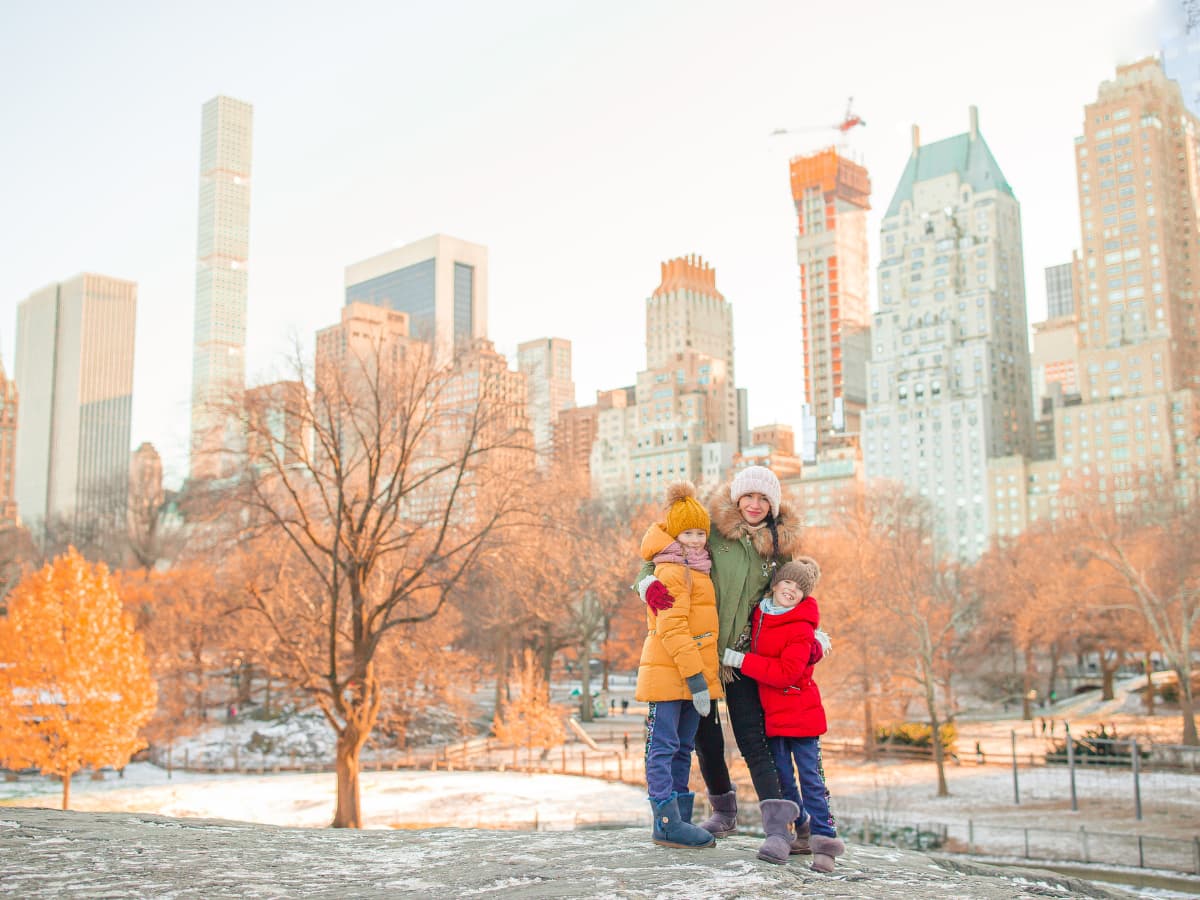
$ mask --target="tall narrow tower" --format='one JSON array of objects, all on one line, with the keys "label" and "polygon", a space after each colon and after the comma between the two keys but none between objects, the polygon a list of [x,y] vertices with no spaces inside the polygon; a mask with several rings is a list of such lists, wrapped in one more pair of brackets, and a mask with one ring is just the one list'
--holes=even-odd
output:
[{"label": "tall narrow tower", "polygon": [[202,125],[192,391],[190,472],[193,479],[217,478],[229,473],[232,462],[231,452],[240,442],[233,419],[221,412],[223,405],[244,389],[252,131],[252,105],[221,95],[203,104]]},{"label": "tall narrow tower", "polygon": [[808,449],[815,452],[834,441],[839,433],[857,434],[866,400],[866,364],[869,353],[868,266],[867,216],[871,186],[866,168],[843,157],[835,147],[791,160],[791,188],[798,220],[797,251],[800,273],[804,357],[805,396],[816,425],[816,445]]}]

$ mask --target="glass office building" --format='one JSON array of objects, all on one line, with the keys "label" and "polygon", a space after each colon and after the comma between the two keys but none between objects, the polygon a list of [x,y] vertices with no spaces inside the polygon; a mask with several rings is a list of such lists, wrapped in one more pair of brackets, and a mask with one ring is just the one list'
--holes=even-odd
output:
[{"label": "glass office building", "polygon": [[487,251],[485,247],[442,235],[437,235],[346,267],[345,304],[361,302],[406,313],[409,318],[410,335],[433,342],[442,358],[448,358],[456,348],[476,338],[486,337],[487,293]]}]

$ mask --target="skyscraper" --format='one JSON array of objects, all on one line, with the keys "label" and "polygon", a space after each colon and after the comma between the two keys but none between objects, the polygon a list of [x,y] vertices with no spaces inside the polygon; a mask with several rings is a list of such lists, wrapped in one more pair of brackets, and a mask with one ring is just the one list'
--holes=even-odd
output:
[{"label": "skyscraper", "polygon": [[1187,109],[1178,86],[1167,78],[1153,58],[1117,68],[1116,79],[1101,83],[1096,101],[1085,108],[1084,134],[1075,140],[1085,279],[1080,291],[1083,301],[1078,312],[1082,392],[1085,402],[1184,387],[1200,387],[1200,331],[1195,323],[1200,312],[1200,256],[1196,253],[1200,180],[1197,169],[1199,120]]},{"label": "skyscraper", "polygon": [[1075,292],[1074,275],[1077,262],[1066,263],[1045,268],[1045,274],[1047,305],[1047,320],[1073,315],[1075,311]]},{"label": "skyscraper", "polygon": [[868,477],[897,480],[930,500],[934,510],[936,537],[943,552],[971,559],[983,552],[991,535],[985,478],[989,458],[1029,454],[1032,444],[1031,380],[1028,350],[1019,203],[979,130],[977,110],[971,107],[969,132],[923,146],[914,127],[912,152],[886,212],[881,230],[880,301],[872,323],[873,358],[869,366],[869,401],[865,417],[864,458]]},{"label": "skyscraper", "polygon": [[1179,84],[1184,102],[1193,115],[1200,116],[1200,3],[1195,0],[1166,0],[1162,4],[1168,11],[1173,12],[1171,32],[1163,42],[1161,48],[1162,63],[1167,76]]},{"label": "skyscraper", "polygon": [[252,125],[253,110],[250,104],[219,95],[203,105],[202,121],[191,422],[190,476],[198,479],[222,477],[231,471],[234,459],[227,451],[236,449],[240,441],[234,418],[222,413],[222,407],[245,388],[246,310],[247,306]]},{"label": "skyscraper", "polygon": [[[694,255],[674,259],[661,263],[661,283],[646,302],[646,370],[668,369],[685,353],[701,354],[712,360],[720,369],[723,382],[706,417],[710,440],[728,443],[736,449],[739,431],[733,348],[732,307],[716,288],[715,270],[700,257]],[[712,371],[698,371],[697,375],[706,386]]]},{"label": "skyscraper", "polygon": [[15,382],[7,378],[2,361],[0,359],[0,527],[7,525],[15,525],[18,521],[15,493],[15,461],[18,400],[17,388]]},{"label": "skyscraper", "polygon": [[529,399],[529,422],[532,429],[534,444],[540,465],[547,465],[553,457],[554,443],[553,430],[559,413],[574,405],[575,387],[572,376],[570,341],[562,338],[543,338],[518,344],[518,370],[526,374]]},{"label": "skyscraper", "polygon": [[439,234],[345,267],[345,304],[365,303],[407,313],[409,322],[410,334],[417,339],[433,343],[438,361],[448,362],[457,348],[478,338],[487,337],[487,248]]},{"label": "skyscraper", "polygon": [[627,497],[640,501],[659,502],[669,481],[688,480],[699,483],[721,477],[739,446],[740,427],[738,393],[733,386],[732,307],[716,289],[715,270],[697,256],[676,258],[661,264],[661,283],[646,301],[647,368],[638,373],[636,386],[608,393],[610,403],[598,411],[597,431],[589,462],[593,494],[608,499]]},{"label": "skyscraper", "polygon": [[16,497],[20,516],[37,529],[51,517],[84,518],[124,514],[129,464],[137,286],[133,282],[86,273],[35,292],[18,305],[16,380],[22,392],[17,424]]},{"label": "skyscraper", "polygon": [[805,397],[816,425],[814,454],[835,441],[835,434],[847,432],[857,436],[866,399],[865,371],[869,352],[868,265],[867,216],[871,186],[866,169],[844,157],[836,148],[830,148],[790,160],[791,189],[798,220],[797,253],[800,271]]}]

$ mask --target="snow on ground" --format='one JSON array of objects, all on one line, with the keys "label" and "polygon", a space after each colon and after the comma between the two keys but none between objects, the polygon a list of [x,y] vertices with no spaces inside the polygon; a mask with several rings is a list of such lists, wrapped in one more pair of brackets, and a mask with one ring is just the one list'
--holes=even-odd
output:
[{"label": "snow on ground", "polygon": [[[642,788],[572,776],[510,773],[401,771],[362,774],[360,781],[364,828],[428,828],[432,827],[573,829],[578,825],[649,823],[649,808]],[[72,782],[71,808],[83,811],[121,811],[155,813],[175,817],[217,818],[286,826],[326,827],[332,818],[336,797],[336,782],[334,774],[210,775],[176,772],[169,781],[162,770],[145,762],[128,765],[124,778],[108,772],[102,782],[79,777]],[[62,784],[43,777],[23,776],[18,782],[0,782],[0,806],[59,806]]]}]

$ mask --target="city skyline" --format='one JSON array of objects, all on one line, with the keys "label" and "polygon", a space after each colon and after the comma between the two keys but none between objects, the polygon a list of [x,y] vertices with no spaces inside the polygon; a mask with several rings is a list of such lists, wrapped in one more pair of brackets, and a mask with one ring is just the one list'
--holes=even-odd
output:
[{"label": "city skyline", "polygon": [[[795,139],[766,137],[772,128],[834,124],[851,93],[868,126],[854,134],[848,151],[871,170],[877,197],[891,194],[907,157],[909,127],[916,122],[930,134],[954,134],[972,103],[1023,205],[1031,321],[1044,316],[1043,268],[1067,260],[1079,241],[1072,153],[1085,105],[1116,65],[1159,50],[1153,4],[1015,4],[1003,21],[988,20],[988,41],[975,41],[977,15],[933,2],[903,9],[878,8],[869,34],[859,34],[858,13],[773,6],[749,14],[698,3],[685,15],[665,4],[607,12],[603,20],[583,20],[541,3],[503,12],[478,5],[462,26],[462,69],[427,95],[414,98],[402,85],[439,59],[447,44],[420,40],[441,30],[453,12],[411,12],[405,53],[377,59],[369,51],[390,29],[361,33],[362,6],[330,18],[289,19],[272,48],[280,6],[257,9],[215,55],[176,53],[173,31],[225,27],[128,5],[102,16],[80,9],[71,67],[27,96],[0,98],[0,110],[25,139],[0,149],[0,159],[27,177],[12,187],[14,205],[29,214],[3,225],[15,261],[0,274],[0,358],[12,360],[16,303],[45,284],[78,271],[104,271],[139,282],[141,297],[132,444],[153,441],[176,480],[186,464],[189,390],[187,325],[195,268],[195,115],[201,103],[218,92],[243,98],[256,108],[254,268],[249,287],[247,383],[264,383],[294,336],[311,350],[314,332],[338,315],[344,266],[440,230],[488,247],[491,264],[490,335],[515,367],[517,343],[553,334],[573,342],[578,403],[632,382],[641,365],[642,302],[657,265],[682,254],[700,254],[721,272],[720,291],[734,299],[738,384],[750,392],[750,424],[799,423],[802,378],[781,377],[778,360],[759,336],[800,333],[794,211],[787,193],[788,159],[833,142],[833,130]],[[4,67],[26,72],[52,26],[53,11],[6,14]],[[360,45],[329,60],[345,79],[307,72],[300,63],[353,34]],[[847,38],[797,58],[793,36],[815,30]],[[868,226],[872,273],[878,264],[879,208]],[[274,48],[283,55],[265,75],[253,51]],[[58,131],[68,125],[90,133],[93,142],[63,141]],[[136,114],[98,103],[113,94],[126,98]],[[1022,41],[1023,66],[1011,66],[1012,44]],[[631,64],[610,66],[617,43]]]}]

